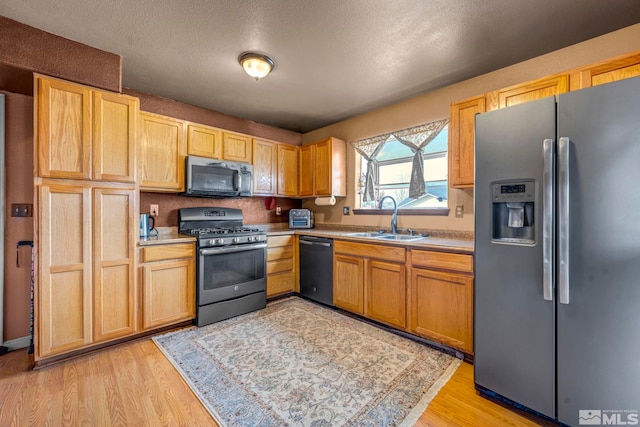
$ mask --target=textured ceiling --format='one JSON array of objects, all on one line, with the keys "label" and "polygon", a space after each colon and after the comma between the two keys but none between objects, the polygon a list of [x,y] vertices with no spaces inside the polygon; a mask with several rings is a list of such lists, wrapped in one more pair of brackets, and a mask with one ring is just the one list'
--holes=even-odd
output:
[{"label": "textured ceiling", "polygon": [[[123,86],[247,119],[299,132],[306,132],[394,102],[528,59],[635,23],[640,22],[640,0],[218,0],[0,0],[0,15],[91,46],[123,56]],[[250,50],[267,53],[277,62],[274,72],[258,83],[244,74],[237,60],[240,53]]]}]

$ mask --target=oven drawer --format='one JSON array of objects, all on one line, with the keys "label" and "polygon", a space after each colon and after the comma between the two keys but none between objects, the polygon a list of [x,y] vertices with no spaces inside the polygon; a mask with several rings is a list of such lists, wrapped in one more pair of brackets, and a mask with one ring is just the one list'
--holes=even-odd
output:
[{"label": "oven drawer", "polygon": [[184,244],[179,244],[163,245],[151,246],[142,248],[142,262],[147,262],[185,258],[191,258],[195,256],[195,246],[191,243]]}]

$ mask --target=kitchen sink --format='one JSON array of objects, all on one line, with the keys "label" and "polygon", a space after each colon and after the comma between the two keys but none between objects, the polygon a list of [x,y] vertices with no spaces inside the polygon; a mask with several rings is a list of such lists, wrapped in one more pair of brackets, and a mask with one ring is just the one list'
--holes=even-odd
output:
[{"label": "kitchen sink", "polygon": [[377,232],[357,232],[353,233],[345,234],[345,236],[355,237],[372,238],[378,238],[384,236],[384,234]]},{"label": "kitchen sink", "polygon": [[390,240],[405,241],[409,241],[416,240],[424,238],[423,237],[419,235],[418,236],[404,235],[392,234],[389,234],[385,235],[381,235],[377,238],[381,240]]}]

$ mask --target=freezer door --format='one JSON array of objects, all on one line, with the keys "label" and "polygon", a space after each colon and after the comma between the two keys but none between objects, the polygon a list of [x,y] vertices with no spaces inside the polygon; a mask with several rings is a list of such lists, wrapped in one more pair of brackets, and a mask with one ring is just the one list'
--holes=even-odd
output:
[{"label": "freezer door", "polygon": [[[550,417],[555,417],[555,345],[554,300],[546,300],[543,261],[543,228],[553,235],[553,224],[543,223],[543,195],[544,147],[555,144],[556,117],[555,98],[552,97],[476,116],[475,238],[475,322],[474,326],[475,356],[475,383]],[[512,182],[516,180],[533,181],[535,189],[533,218],[526,219],[535,223],[535,235],[532,243],[501,243],[493,240],[493,201],[496,181]],[[547,298],[554,296],[547,288]],[[555,197],[546,197],[553,202]]]},{"label": "freezer door", "polygon": [[585,424],[587,418],[599,417],[601,424],[623,425],[637,423],[640,406],[640,132],[640,77],[560,95],[558,110],[558,136],[568,138],[568,157],[559,156],[558,169],[568,169],[566,182],[560,173],[558,184],[568,189],[568,212],[559,211],[559,220],[568,222],[559,225],[558,238],[567,240],[567,254],[558,253],[560,270],[565,269],[567,278],[558,286],[567,290],[566,298],[558,304],[558,419],[569,425]]}]

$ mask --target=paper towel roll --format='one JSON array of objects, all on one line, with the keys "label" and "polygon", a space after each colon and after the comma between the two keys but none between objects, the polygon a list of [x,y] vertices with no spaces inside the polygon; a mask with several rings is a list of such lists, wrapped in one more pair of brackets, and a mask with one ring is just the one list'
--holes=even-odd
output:
[{"label": "paper towel roll", "polygon": [[335,196],[330,196],[332,197],[317,197],[314,203],[318,206],[331,206],[335,205],[336,201]]}]

